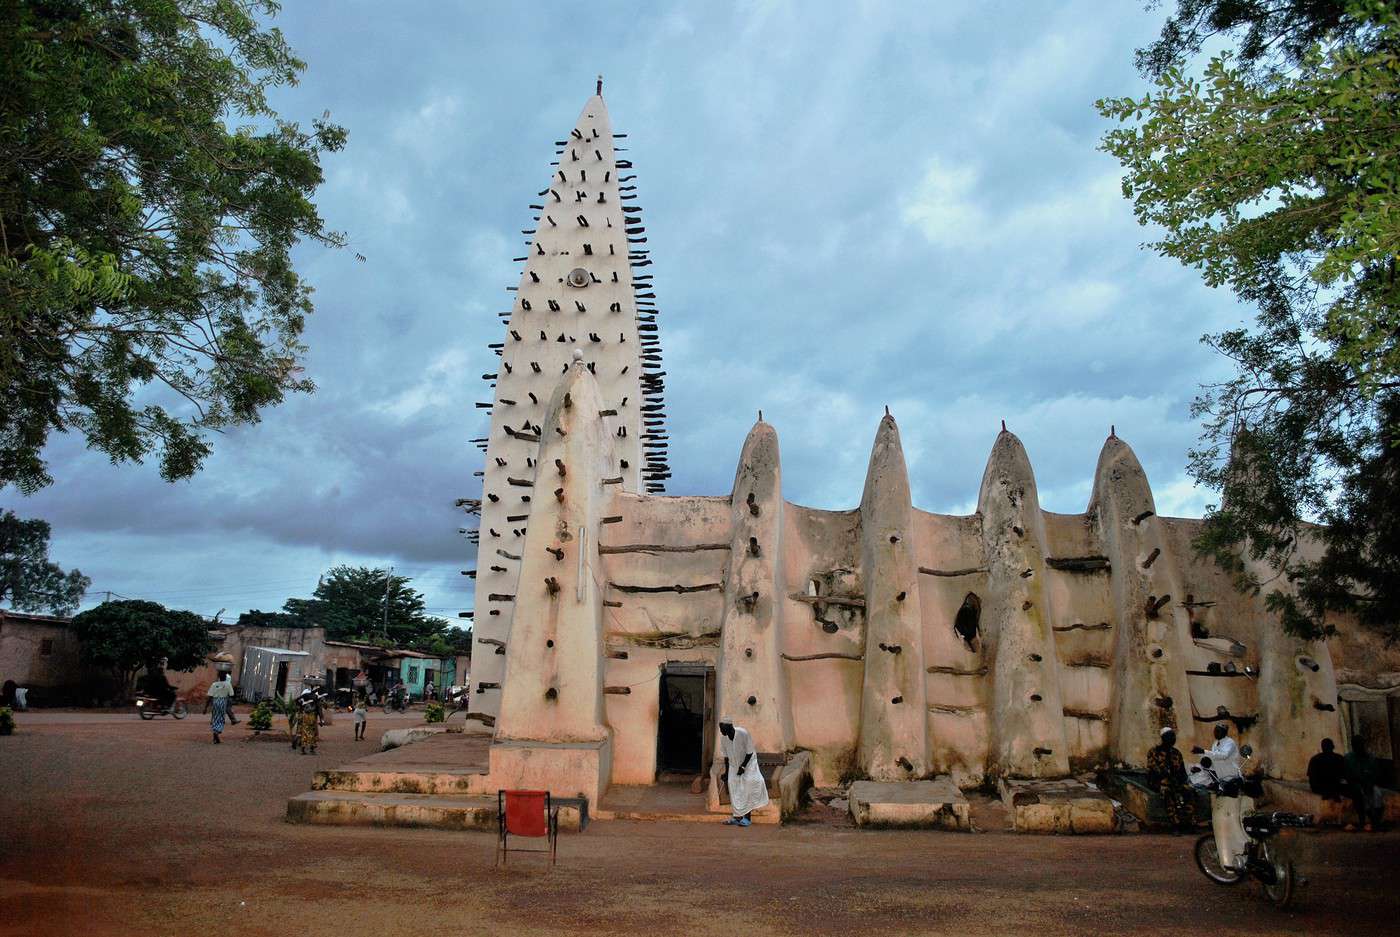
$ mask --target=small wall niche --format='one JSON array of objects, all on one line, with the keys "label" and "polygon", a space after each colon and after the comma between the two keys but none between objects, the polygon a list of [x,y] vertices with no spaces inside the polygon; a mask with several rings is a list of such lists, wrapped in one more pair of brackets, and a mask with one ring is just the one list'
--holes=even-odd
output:
[{"label": "small wall niche", "polygon": [[969,650],[975,651],[979,650],[980,636],[980,620],[982,605],[980,598],[976,593],[968,592],[955,616],[953,627],[954,632]]}]

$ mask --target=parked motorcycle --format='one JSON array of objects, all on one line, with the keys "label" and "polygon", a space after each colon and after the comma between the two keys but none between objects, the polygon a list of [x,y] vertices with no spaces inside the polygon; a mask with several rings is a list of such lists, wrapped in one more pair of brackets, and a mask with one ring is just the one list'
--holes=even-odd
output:
[{"label": "parked motorcycle", "polygon": [[463,711],[469,709],[469,695],[467,686],[450,686],[444,691],[443,703],[450,712]]},{"label": "parked motorcycle", "polygon": [[163,705],[161,701],[153,697],[145,696],[138,696],[135,703],[139,717],[143,720],[151,720],[159,716],[168,715],[178,720],[186,717],[188,710],[184,701],[177,698],[174,702],[168,705]]},{"label": "parked motorcycle", "polygon": [[[1239,778],[1222,779],[1212,770],[1210,757],[1202,757],[1199,768],[1192,768],[1193,772],[1203,772],[1207,782],[1201,785],[1211,792],[1213,817],[1223,811],[1226,824],[1238,823],[1245,846],[1243,857],[1227,855],[1213,832],[1200,837],[1195,844],[1194,855],[1198,867],[1207,878],[1220,885],[1233,885],[1250,878],[1259,881],[1266,898],[1279,908],[1287,906],[1294,897],[1296,888],[1303,880],[1296,870],[1291,858],[1275,839],[1284,827],[1299,828],[1313,826],[1313,816],[1280,811],[1252,812],[1253,802],[1246,790],[1247,782]],[[1241,754],[1246,760],[1253,754],[1249,745],[1241,747]]]}]

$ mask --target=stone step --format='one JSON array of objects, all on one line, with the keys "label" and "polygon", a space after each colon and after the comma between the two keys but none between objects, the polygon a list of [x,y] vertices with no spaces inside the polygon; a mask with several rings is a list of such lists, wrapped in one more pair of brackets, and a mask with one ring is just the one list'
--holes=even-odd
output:
[{"label": "stone step", "polygon": [[[286,816],[287,822],[328,825],[360,826],[422,827],[451,830],[472,830],[495,831],[497,827],[497,800],[493,797],[451,797],[406,793],[370,793],[324,790],[317,790],[295,796],[288,801]],[[579,826],[579,810],[569,805],[559,810],[560,829],[577,830]]]},{"label": "stone step", "polygon": [[347,768],[318,771],[312,777],[312,791],[334,791],[368,793],[394,793],[451,796],[468,796],[474,779],[483,777],[485,773],[481,768],[453,768],[435,767],[422,769],[386,767],[382,768]]},{"label": "stone step", "polygon": [[[644,809],[614,808],[602,806],[590,818],[601,820],[628,820],[648,822],[659,822],[664,821],[702,823],[723,823],[731,817],[731,813],[695,812],[669,812]],[[751,815],[751,822],[756,825],[778,825],[781,821],[780,813],[776,805],[770,805],[755,811]]]},{"label": "stone step", "polygon": [[1059,779],[1004,779],[998,783],[1002,800],[1011,814],[1013,829],[1017,832],[1075,834],[1098,834],[1119,832],[1114,802],[1107,794],[1086,782],[1071,778]]},{"label": "stone step", "polygon": [[[650,785],[615,785],[609,788],[602,801],[590,815],[601,820],[668,821],[706,823],[722,823],[733,815],[727,806],[716,809],[709,808],[705,794],[691,792],[689,785],[667,784]],[[751,814],[753,824],[777,824],[781,822],[781,804],[775,800]]]},{"label": "stone step", "polygon": [[848,791],[848,802],[852,818],[857,826],[882,827],[929,828],[971,830],[969,803],[949,777],[943,775],[933,780],[900,782],[859,781],[852,783]]}]

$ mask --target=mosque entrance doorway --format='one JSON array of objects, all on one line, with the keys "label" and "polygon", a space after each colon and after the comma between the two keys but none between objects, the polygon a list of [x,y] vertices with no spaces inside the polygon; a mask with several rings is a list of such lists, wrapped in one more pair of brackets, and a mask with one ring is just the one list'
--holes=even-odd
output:
[{"label": "mosque entrance doorway", "polygon": [[690,779],[702,773],[713,757],[715,670],[705,663],[678,663],[665,664],[660,680],[657,756],[657,777],[659,781]]}]

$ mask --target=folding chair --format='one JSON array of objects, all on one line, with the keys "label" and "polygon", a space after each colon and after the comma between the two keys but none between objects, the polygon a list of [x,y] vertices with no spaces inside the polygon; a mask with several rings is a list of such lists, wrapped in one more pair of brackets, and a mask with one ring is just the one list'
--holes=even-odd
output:
[{"label": "folding chair", "polygon": [[547,848],[543,850],[517,849],[518,852],[545,852],[549,854],[551,866],[555,864],[557,852],[558,817],[549,791],[521,790],[498,790],[498,839],[496,860],[498,865],[508,863],[509,836],[547,838]]}]

